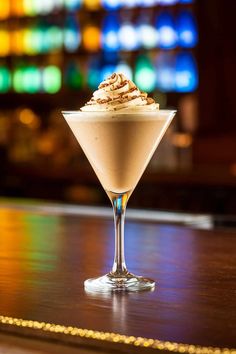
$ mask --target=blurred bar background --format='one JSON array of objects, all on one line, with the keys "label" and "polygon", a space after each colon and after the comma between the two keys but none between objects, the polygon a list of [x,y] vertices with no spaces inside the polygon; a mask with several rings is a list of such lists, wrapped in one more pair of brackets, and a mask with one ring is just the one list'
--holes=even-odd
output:
[{"label": "blurred bar background", "polygon": [[74,203],[104,205],[108,203],[106,196],[81,150],[62,118],[60,111],[77,109],[85,103],[102,80],[114,71],[122,72],[134,81],[142,90],[146,91],[159,102],[161,108],[177,108],[178,114],[159,147],[130,201],[130,206],[137,207],[225,214],[236,214],[236,119],[233,105],[234,99],[236,48],[234,24],[235,7],[232,1],[214,0],[20,0],[1,0],[0,6],[0,195],[9,197],[36,198]]}]

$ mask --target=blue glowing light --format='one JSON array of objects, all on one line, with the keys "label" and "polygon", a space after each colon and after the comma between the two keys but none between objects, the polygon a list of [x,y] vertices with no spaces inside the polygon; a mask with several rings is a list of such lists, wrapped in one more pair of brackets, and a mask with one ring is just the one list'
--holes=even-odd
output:
[{"label": "blue glowing light", "polygon": [[128,51],[130,50],[134,50],[138,48],[139,44],[138,38],[135,27],[134,26],[131,22],[124,22],[120,27],[118,35],[121,48]]},{"label": "blue glowing light", "polygon": [[150,18],[145,16],[146,17],[141,16],[138,21],[137,28],[136,30],[140,45],[141,46],[146,49],[149,49],[157,47],[159,43],[159,35],[155,27],[151,24],[151,20]]},{"label": "blue glowing light", "polygon": [[195,0],[180,0],[178,1],[182,4],[190,4],[195,2]]},{"label": "blue glowing light", "polygon": [[188,52],[182,52],[177,55],[176,60],[176,72],[175,77],[176,91],[179,92],[191,92],[195,90],[198,86],[198,74],[197,65],[195,60],[192,54]]},{"label": "blue glowing light", "polygon": [[39,41],[37,44],[36,38],[32,37],[34,36],[31,37],[34,42],[32,41],[33,42],[32,46],[35,50],[36,45],[40,53],[46,53],[50,51],[50,44],[52,40],[52,39],[49,32],[48,31],[49,26],[45,22],[43,19],[40,19],[37,23],[40,35],[39,36]]},{"label": "blue glowing light", "polygon": [[120,0],[102,0],[101,2],[103,7],[107,10],[116,10],[120,8],[122,4]]},{"label": "blue glowing light", "polygon": [[164,92],[168,92],[175,91],[175,59],[173,54],[166,52],[167,53],[162,53],[157,57],[156,64],[156,79],[157,87],[160,91]]},{"label": "blue glowing light", "polygon": [[119,23],[119,19],[118,15],[114,13],[107,14],[104,19],[102,25],[102,48],[107,51],[117,51],[120,49],[120,45],[118,35],[120,27]]},{"label": "blue glowing light", "polygon": [[75,52],[78,48],[81,42],[81,35],[78,21],[75,15],[69,15],[66,20],[64,31],[64,43],[65,49],[69,52]]},{"label": "blue glowing light", "polygon": [[124,61],[120,61],[122,62],[119,62],[115,69],[115,70],[117,73],[121,73],[125,75],[128,79],[133,80],[133,76],[131,67]]},{"label": "blue glowing light", "polygon": [[105,64],[102,68],[100,74],[100,82],[106,79],[115,72],[115,65],[111,64]]},{"label": "blue glowing light", "polygon": [[170,5],[173,5],[179,2],[179,0],[158,0],[158,4],[163,5],[168,5],[166,6]]},{"label": "blue glowing light", "polygon": [[142,7],[151,7],[155,6],[157,1],[155,0],[138,0],[138,5]]},{"label": "blue glowing light", "polygon": [[65,5],[68,10],[72,10],[72,11],[76,10],[80,8],[82,3],[82,0],[63,0],[65,1]]},{"label": "blue glowing light", "polygon": [[196,21],[192,12],[187,10],[184,10],[179,13],[179,15],[177,19],[177,29],[179,45],[182,47],[186,48],[190,48],[195,47],[198,41],[198,34]]},{"label": "blue glowing light", "polygon": [[133,8],[137,6],[139,6],[139,0],[121,0],[122,7],[127,8]]},{"label": "blue glowing light", "polygon": [[176,47],[177,43],[177,36],[175,28],[174,21],[172,16],[169,12],[165,11],[164,11],[157,17],[156,24],[156,28],[158,33],[159,39],[159,44],[160,48],[165,49],[171,49]]}]

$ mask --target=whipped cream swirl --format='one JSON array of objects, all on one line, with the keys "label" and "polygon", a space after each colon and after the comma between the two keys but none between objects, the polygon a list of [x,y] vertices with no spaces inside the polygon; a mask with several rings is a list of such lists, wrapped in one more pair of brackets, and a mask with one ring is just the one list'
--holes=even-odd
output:
[{"label": "whipped cream swirl", "polygon": [[134,83],[128,79],[121,73],[114,73],[101,83],[98,88],[93,94],[92,98],[80,109],[83,111],[115,111],[119,110],[126,111],[148,111],[159,110],[159,105],[152,98],[148,97],[147,93],[140,91]]}]

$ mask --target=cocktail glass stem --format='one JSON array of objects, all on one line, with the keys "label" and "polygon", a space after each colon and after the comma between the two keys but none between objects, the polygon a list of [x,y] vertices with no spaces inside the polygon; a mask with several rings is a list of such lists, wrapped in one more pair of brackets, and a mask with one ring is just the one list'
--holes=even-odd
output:
[{"label": "cocktail glass stem", "polygon": [[89,279],[85,281],[85,288],[87,292],[96,292],[119,291],[132,291],[149,290],[154,288],[155,284],[153,280],[132,274],[127,270],[125,261],[124,250],[124,229],[126,206],[129,198],[133,190],[123,193],[115,193],[106,191],[112,204],[113,208],[114,215],[115,233],[115,250],[113,266],[111,271],[105,275],[98,278]]},{"label": "cocktail glass stem", "polygon": [[125,276],[128,272],[126,267],[124,251],[124,233],[125,215],[127,202],[129,197],[130,193],[126,193],[118,194],[108,192],[109,197],[112,203],[114,216],[115,232],[115,250],[114,261],[111,273],[115,276]]}]

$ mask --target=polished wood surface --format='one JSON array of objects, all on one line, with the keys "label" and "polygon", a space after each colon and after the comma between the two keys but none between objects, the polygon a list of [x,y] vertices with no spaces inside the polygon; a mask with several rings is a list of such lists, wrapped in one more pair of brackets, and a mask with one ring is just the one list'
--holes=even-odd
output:
[{"label": "polished wood surface", "polygon": [[[82,349],[75,346],[70,346],[68,349],[68,345],[59,342],[55,343],[48,341],[39,341],[38,339],[20,336],[15,336],[8,334],[0,334],[0,354],[95,354],[97,353],[96,349],[86,348],[84,345]],[[108,352],[104,350],[98,352],[101,354],[108,354]]]},{"label": "polished wood surface", "polygon": [[[129,270],[137,274],[149,276],[158,282],[153,292],[108,294],[96,295],[86,293],[83,287],[83,281],[87,278],[101,275],[110,270],[113,258],[113,222],[108,213],[85,212],[81,212],[82,208],[69,210],[66,206],[58,209],[52,206],[46,209],[28,204],[18,204],[2,201],[0,205],[0,315],[54,323],[116,333],[205,346],[236,347],[236,229],[211,229],[209,225],[206,230],[193,228],[165,221],[148,221],[128,218],[126,224],[126,257]],[[5,329],[5,325],[0,325],[1,330]]]}]

